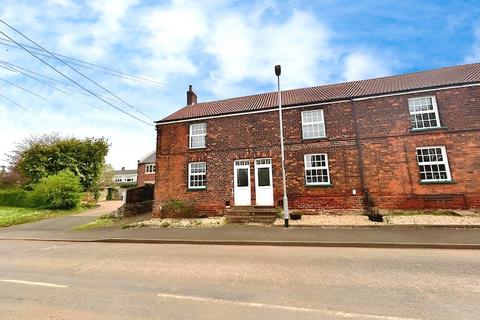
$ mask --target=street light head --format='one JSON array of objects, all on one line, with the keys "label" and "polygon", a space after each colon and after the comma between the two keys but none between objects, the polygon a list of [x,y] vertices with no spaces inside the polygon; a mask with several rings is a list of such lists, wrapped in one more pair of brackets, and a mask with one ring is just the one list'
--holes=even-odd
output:
[{"label": "street light head", "polygon": [[277,77],[281,75],[281,65],[276,65],[275,68],[275,73]]}]

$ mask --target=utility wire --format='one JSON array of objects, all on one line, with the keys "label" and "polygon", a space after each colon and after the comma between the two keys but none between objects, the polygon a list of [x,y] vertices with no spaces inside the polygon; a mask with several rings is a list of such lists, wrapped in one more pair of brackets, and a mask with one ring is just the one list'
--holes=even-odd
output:
[{"label": "utility wire", "polygon": [[[63,73],[53,66],[41,58],[40,58],[35,54],[19,43],[10,37],[2,31],[0,31],[1,35],[2,34],[26,51],[31,55],[42,62],[61,75],[77,85],[79,87],[88,92],[99,99],[113,107],[119,111],[149,126],[153,126],[152,124],[127,112],[119,107],[107,101],[97,94],[79,83]],[[0,21],[11,28],[12,28],[2,20]],[[62,61],[61,59],[57,58],[58,60]]]},{"label": "utility wire", "polygon": [[27,92],[33,95],[46,101],[48,100],[48,99],[30,90],[16,84],[12,82],[0,77],[0,80],[5,82],[11,85]]},{"label": "utility wire", "polygon": [[19,73],[25,76],[35,80],[44,84],[52,88],[65,94],[70,94],[65,91],[56,87],[45,81],[37,78],[26,73],[20,70],[16,70],[15,68],[6,66],[1,64],[0,63],[0,67],[4,69],[8,70],[15,73]]},{"label": "utility wire", "polygon": [[91,97],[92,96],[88,94],[83,91],[84,90],[79,90],[79,88],[67,82],[64,82],[54,78],[46,76],[31,70],[22,67],[2,60],[0,60],[0,64],[5,66],[11,68],[15,69],[18,73],[21,70],[38,76],[60,84],[66,87],[68,87],[77,90],[74,92],[83,95],[87,97]]},{"label": "utility wire", "polygon": [[1,94],[0,93],[0,97],[1,97],[15,105],[27,111],[31,111],[30,110],[23,106],[10,99],[5,96]]},{"label": "utility wire", "polygon": [[0,64],[0,67],[3,68],[12,72],[19,73],[25,76],[44,84],[53,89],[71,97],[79,101],[84,104],[86,104],[99,110],[104,111],[106,111],[105,110],[99,107],[79,99],[72,94],[51,84],[46,81],[40,79],[26,73],[20,70],[16,70],[16,69],[12,67],[8,67]]},{"label": "utility wire", "polygon": [[[35,45],[43,51],[48,53],[48,54],[68,67],[80,75],[84,78],[93,83],[116,98],[120,101],[134,110],[152,120],[155,120],[147,114],[142,110],[132,105],[124,100],[114,93],[97,82],[93,80],[75,68],[70,65],[66,62],[38,44],[34,41],[18,30],[4,21],[0,19],[0,23],[1,22],[14,31]],[[15,41],[2,32],[8,38],[12,41]],[[25,48],[25,45],[22,44],[22,48]],[[16,42],[17,46],[20,43]]]},{"label": "utility wire", "polygon": [[[53,55],[67,59],[73,61],[70,63],[87,68],[94,69],[102,69],[105,73],[122,78],[133,81],[142,82],[152,84],[159,87],[166,87],[165,83],[152,79],[136,75],[134,75],[103,66],[93,63],[76,58],[71,57],[57,53],[52,52]],[[11,40],[0,37],[0,45],[2,45],[17,49],[19,47],[3,42],[12,42]],[[24,46],[41,52],[41,50],[32,46],[27,45],[22,43]],[[50,56],[42,53],[37,53],[40,55],[51,58]]]},{"label": "utility wire", "polygon": [[[68,67],[72,70],[80,75],[84,78],[101,88],[113,96],[126,105],[152,120],[155,120],[141,109],[134,106],[124,100],[114,93],[97,82],[93,80],[64,61],[43,47],[15,28],[3,20],[0,19],[0,22],[4,24],[11,29],[35,45],[43,51],[48,53],[48,54]],[[6,37],[13,41],[13,39],[8,36]],[[7,35],[2,32],[5,36]]]}]

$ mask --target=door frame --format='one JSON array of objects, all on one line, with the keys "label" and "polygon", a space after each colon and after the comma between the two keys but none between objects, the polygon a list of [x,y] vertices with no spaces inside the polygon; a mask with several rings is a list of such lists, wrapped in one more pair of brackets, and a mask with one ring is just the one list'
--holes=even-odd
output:
[{"label": "door frame", "polygon": [[[237,206],[250,206],[251,204],[251,179],[250,160],[248,159],[239,159],[234,161],[234,205]],[[238,187],[237,184],[237,169],[247,169],[248,175],[248,186],[242,187]],[[239,198],[237,193],[237,189],[241,189],[239,188],[245,189],[241,191],[248,192],[248,201],[242,202],[243,203],[238,203]],[[246,195],[245,198],[247,198]]]},{"label": "door frame", "polygon": [[[272,159],[270,158],[259,158],[254,160],[254,167],[255,187],[256,201],[256,205],[263,206],[273,206],[274,204],[274,193],[273,184],[272,163]],[[267,168],[269,169],[269,173],[270,183],[268,187],[258,185],[259,180],[258,179],[258,168]],[[258,204],[259,195],[258,197],[259,193],[258,191],[263,189],[263,190],[267,189],[271,189],[271,193],[268,197],[272,200],[267,203]],[[256,163],[260,161],[265,163]]]}]

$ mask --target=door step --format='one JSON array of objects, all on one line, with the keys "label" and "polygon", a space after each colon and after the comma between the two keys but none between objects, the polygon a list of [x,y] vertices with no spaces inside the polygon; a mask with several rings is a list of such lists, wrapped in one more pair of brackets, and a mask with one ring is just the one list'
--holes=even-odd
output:
[{"label": "door step", "polygon": [[240,224],[253,223],[272,224],[275,222],[277,211],[274,207],[245,206],[244,206],[239,207],[234,207],[226,211],[226,215],[228,223],[236,223]]}]

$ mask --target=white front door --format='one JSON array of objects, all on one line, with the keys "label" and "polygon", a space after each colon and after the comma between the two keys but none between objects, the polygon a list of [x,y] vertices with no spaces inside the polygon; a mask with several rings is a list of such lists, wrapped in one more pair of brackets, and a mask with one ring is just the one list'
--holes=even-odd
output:
[{"label": "white front door", "polygon": [[234,160],[234,202],[236,206],[246,206],[251,205],[251,200],[250,177],[250,160]]},{"label": "white front door", "polygon": [[265,158],[263,159],[255,159],[255,183],[256,201],[256,205],[263,206],[274,206],[273,189],[272,171],[271,158]]}]

